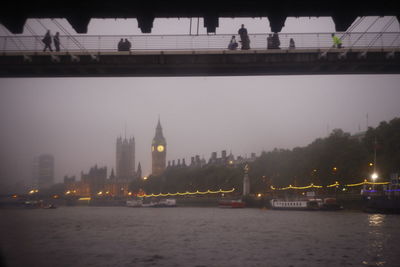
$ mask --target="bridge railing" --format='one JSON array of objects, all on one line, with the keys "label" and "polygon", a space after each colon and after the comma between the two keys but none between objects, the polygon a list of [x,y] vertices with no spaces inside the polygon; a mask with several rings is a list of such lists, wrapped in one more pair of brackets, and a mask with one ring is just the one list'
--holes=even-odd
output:
[{"label": "bridge railing", "polygon": [[[86,35],[60,36],[61,48],[61,52],[108,52],[117,51],[117,45],[121,38],[129,40],[132,44],[131,51],[173,51],[181,50],[185,51],[198,50],[226,50],[232,35],[233,34],[218,34],[214,35],[120,35],[116,36],[106,35]],[[372,32],[366,33],[336,33],[337,36],[342,39],[344,49],[355,48],[396,48],[400,47],[400,32],[386,32],[384,33]],[[279,33],[280,49],[287,49],[291,38],[295,41],[296,49],[322,49],[331,48],[333,43],[331,37],[331,33]],[[0,36],[0,51],[4,54],[10,52],[38,52],[43,51],[44,45],[41,40],[44,36]],[[267,34],[249,34],[251,49],[267,49]],[[235,34],[237,41],[241,40],[239,36]],[[54,50],[54,42],[52,46]]]}]

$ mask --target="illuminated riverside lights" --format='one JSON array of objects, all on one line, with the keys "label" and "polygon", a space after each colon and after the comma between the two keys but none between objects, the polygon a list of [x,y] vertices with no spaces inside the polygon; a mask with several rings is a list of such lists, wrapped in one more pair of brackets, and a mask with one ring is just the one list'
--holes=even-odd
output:
[{"label": "illuminated riverside lights", "polygon": [[30,190],[29,193],[30,194],[38,193],[40,191],[36,189],[32,189],[34,190]]},{"label": "illuminated riverside lights", "polygon": [[351,187],[363,185],[382,185],[389,184],[389,182],[369,182],[365,179],[363,182],[354,184],[349,184],[345,186]]},{"label": "illuminated riverside lights", "polygon": [[198,190],[195,192],[184,192],[168,193],[162,194],[164,193],[154,194],[141,194],[137,196],[141,197],[157,197],[172,196],[176,196],[181,195],[179,196],[188,195],[199,195],[210,194],[227,193],[231,193],[235,191],[235,188],[230,189],[232,190],[222,190],[222,189],[215,191],[209,190],[202,192],[198,191]]},{"label": "illuminated riverside lights", "polygon": [[290,185],[288,187],[280,188],[276,188],[272,186],[270,188],[273,190],[280,190],[297,189],[301,189],[318,188],[322,188],[323,186],[314,185],[312,182],[310,185],[301,187],[298,187]]},{"label": "illuminated riverside lights", "polygon": [[339,185],[339,184],[336,180],[335,183],[330,185],[326,186],[327,188],[334,187],[338,187]]},{"label": "illuminated riverside lights", "polygon": [[[323,186],[318,186],[311,183],[310,185],[301,187],[298,187],[290,185],[288,187],[280,188],[275,188],[275,187],[271,185],[270,188],[273,190],[281,190],[296,189],[300,189],[319,188],[323,188]],[[390,183],[388,182],[368,182],[366,179],[362,182],[354,184],[349,184],[343,186],[347,187],[352,187],[364,185],[385,185]],[[328,185],[327,184],[326,188],[337,187],[340,185],[339,182],[336,181],[334,184]]]}]

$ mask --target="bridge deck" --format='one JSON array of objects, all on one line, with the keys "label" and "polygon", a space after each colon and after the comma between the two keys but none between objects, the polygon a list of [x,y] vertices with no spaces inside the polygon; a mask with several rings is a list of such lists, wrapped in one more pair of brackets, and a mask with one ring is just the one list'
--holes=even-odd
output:
[{"label": "bridge deck", "polygon": [[20,51],[2,52],[0,55],[5,56],[52,56],[69,56],[73,55],[78,56],[96,55],[103,56],[116,56],[139,55],[201,55],[214,54],[218,55],[223,54],[230,54],[234,55],[241,54],[273,54],[292,53],[296,54],[313,53],[322,53],[326,52],[331,53],[349,53],[347,52],[359,53],[368,52],[366,53],[388,52],[386,53],[395,52],[400,52],[400,47],[380,48],[370,48],[366,49],[363,47],[354,47],[352,48],[343,48],[339,49],[335,48],[296,49],[290,49],[286,48],[280,49],[258,49],[242,50],[214,49],[192,50],[142,50],[120,51],[102,51],[96,50],[74,51],[75,50],[68,51],[54,52],[45,51],[47,52],[39,51]]},{"label": "bridge deck", "polygon": [[[155,36],[135,37],[135,47],[130,51],[116,51],[114,45],[120,38],[113,35],[112,43],[108,37],[79,36],[82,42],[78,42],[70,36],[70,40],[64,46],[61,52],[42,52],[43,47],[38,36],[26,38],[10,37],[6,39],[0,37],[0,44],[3,48],[0,52],[0,77],[85,77],[128,76],[188,76],[223,75],[282,75],[331,74],[372,74],[383,73],[400,74],[400,33],[391,33],[387,34],[376,33],[366,36],[361,34],[343,35],[344,48],[339,49],[331,47],[328,34],[304,35],[298,35],[296,49],[289,49],[284,45],[288,38],[294,35],[282,36],[281,49],[266,49],[265,35],[252,35],[252,48],[248,50],[226,50],[226,39],[232,36]],[[162,42],[154,41],[162,38]],[[93,42],[96,37],[98,42]]]}]

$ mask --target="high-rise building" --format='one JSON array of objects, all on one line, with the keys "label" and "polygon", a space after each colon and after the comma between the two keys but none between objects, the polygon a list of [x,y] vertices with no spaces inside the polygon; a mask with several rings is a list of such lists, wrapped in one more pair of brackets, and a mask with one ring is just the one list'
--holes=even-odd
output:
[{"label": "high-rise building", "polygon": [[118,137],[116,145],[116,180],[129,180],[135,178],[135,142],[134,137],[129,139]]},{"label": "high-rise building", "polygon": [[166,141],[164,137],[162,132],[162,128],[160,123],[160,119],[159,118],[158,123],[156,129],[155,135],[153,139],[151,148],[152,154],[152,175],[159,175],[165,170],[166,166]]},{"label": "high-rise building", "polygon": [[51,187],[54,183],[54,156],[49,154],[42,154],[34,159],[33,168],[33,184],[35,188],[41,189],[45,189]]}]

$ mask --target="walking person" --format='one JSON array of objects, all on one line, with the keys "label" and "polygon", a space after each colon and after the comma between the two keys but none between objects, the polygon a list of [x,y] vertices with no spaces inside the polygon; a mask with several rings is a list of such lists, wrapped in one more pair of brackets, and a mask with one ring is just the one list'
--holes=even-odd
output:
[{"label": "walking person", "polygon": [[333,33],[331,34],[333,42],[333,46],[335,49],[335,47],[340,49],[341,47],[342,49],[342,42],[340,38],[335,35],[335,33]]},{"label": "walking person", "polygon": [[44,53],[47,49],[48,48],[51,52],[53,51],[51,46],[52,40],[50,33],[50,29],[49,31],[48,29],[43,39],[42,38],[42,42],[46,45],[45,46],[43,50]]},{"label": "walking person", "polygon": [[59,32],[56,32],[56,33],[53,39],[55,48],[55,51],[58,52],[60,51],[60,41]]}]

